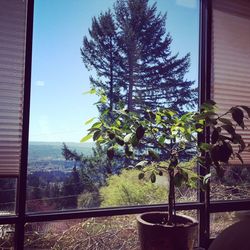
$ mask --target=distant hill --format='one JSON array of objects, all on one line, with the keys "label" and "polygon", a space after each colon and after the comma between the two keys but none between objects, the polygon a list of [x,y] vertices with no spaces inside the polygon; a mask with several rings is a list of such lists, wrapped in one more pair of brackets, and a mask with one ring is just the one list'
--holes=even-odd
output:
[{"label": "distant hill", "polygon": [[[62,149],[63,143],[57,142],[29,142],[29,162],[35,161],[39,161],[62,160],[64,159],[62,155]],[[93,142],[83,143],[73,143],[67,142],[66,145],[67,145],[69,149],[75,150],[79,153],[81,153],[87,156],[91,155],[92,153],[92,148],[94,147],[94,143]]]}]

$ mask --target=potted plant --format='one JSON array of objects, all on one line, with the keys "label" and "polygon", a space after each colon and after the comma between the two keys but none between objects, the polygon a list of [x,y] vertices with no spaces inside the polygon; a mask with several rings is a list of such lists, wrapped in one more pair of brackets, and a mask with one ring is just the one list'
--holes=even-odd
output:
[{"label": "potted plant", "polygon": [[[218,175],[223,176],[225,164],[227,164],[230,158],[237,157],[243,164],[243,161],[240,154],[246,149],[246,145],[238,131],[238,128],[243,129],[245,128],[244,120],[250,116],[250,108],[245,106],[237,106],[233,107],[223,114],[218,114],[215,102],[210,101],[202,105],[199,112],[188,112],[181,114],[172,110],[162,108],[155,111],[148,109],[138,112],[132,112],[122,109],[113,111],[112,120],[107,121],[104,115],[107,117],[107,112],[100,116],[99,120],[90,127],[89,134],[82,139],[83,142],[91,137],[98,143],[108,145],[107,156],[111,161],[115,155],[122,152],[129,160],[128,167],[132,166],[141,170],[138,178],[141,179],[146,175],[150,175],[151,182],[156,182],[156,175],[166,175],[168,178],[167,184],[168,196],[168,212],[155,212],[143,213],[137,217],[138,223],[139,236],[141,243],[141,249],[148,250],[174,249],[181,250],[193,249],[194,237],[196,232],[198,223],[195,219],[182,215],[177,215],[175,207],[175,187],[185,185],[188,187],[194,187],[201,184],[206,184],[210,176],[209,172],[204,178],[198,175],[195,167],[187,167],[187,164],[183,164],[189,156],[196,159],[197,163],[205,167],[209,164],[215,168]],[[206,129],[210,131],[210,135],[206,138],[206,142],[198,142],[198,134],[205,134]]]}]

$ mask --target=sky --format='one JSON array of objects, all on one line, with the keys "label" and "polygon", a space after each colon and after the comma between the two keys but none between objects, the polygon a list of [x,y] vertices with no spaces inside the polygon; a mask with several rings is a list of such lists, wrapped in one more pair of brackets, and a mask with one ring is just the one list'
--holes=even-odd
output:
[{"label": "sky", "polygon": [[[94,73],[87,71],[82,61],[80,53],[80,49],[82,45],[83,36],[88,35],[88,30],[91,26],[91,18],[112,7],[115,0],[35,0],[34,19],[33,42],[32,68],[30,126],[29,141],[57,142],[80,142],[81,138],[87,134],[88,125],[84,125],[85,121],[93,117],[98,117],[97,107],[93,104],[97,101],[97,96],[82,94],[90,89],[89,76]],[[161,0],[153,1],[149,0],[150,4],[156,2],[157,6],[157,10],[164,14],[167,10],[167,18],[166,29],[171,34],[173,41],[171,47],[173,53],[178,53],[182,56],[189,52],[191,53],[191,67],[185,78],[197,81],[198,77],[199,23],[199,7],[198,0]]]}]

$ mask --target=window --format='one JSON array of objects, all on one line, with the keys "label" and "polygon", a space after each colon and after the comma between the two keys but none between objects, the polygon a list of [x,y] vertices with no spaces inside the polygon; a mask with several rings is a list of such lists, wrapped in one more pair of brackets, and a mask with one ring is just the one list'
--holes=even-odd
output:
[{"label": "window", "polygon": [[[63,2],[59,1],[35,1],[34,16],[32,70],[30,115],[29,154],[27,184],[27,211],[31,212],[97,208],[120,206],[156,204],[166,203],[167,196],[166,187],[138,180],[138,171],[122,171],[129,163],[119,159],[110,163],[107,159],[105,148],[96,146],[93,142],[80,143],[81,138],[86,134],[89,124],[84,126],[84,122],[94,117],[98,117],[105,108],[116,109],[121,101],[127,107],[132,106],[139,111],[146,102],[148,107],[153,109],[157,106],[163,105],[181,110],[189,110],[196,109],[198,105],[197,91],[198,81],[199,25],[199,2],[195,0],[188,5],[181,1],[162,1],[138,3],[142,6],[132,6],[116,1],[67,1]],[[197,192],[183,189],[177,191],[178,199],[182,202],[197,201]],[[92,88],[104,92],[107,97],[107,102],[98,108],[95,104],[98,98],[96,95],[82,94]],[[130,13],[125,26],[120,19],[125,12]],[[166,177],[161,177],[158,182],[166,183]],[[130,26],[131,31],[126,30],[126,25]],[[131,32],[131,39],[126,40]],[[133,85],[133,90],[128,89]],[[185,19],[179,18],[185,15]]]},{"label": "window", "polygon": [[[240,4],[233,1],[224,5],[224,1],[214,1],[213,19],[212,60],[213,67],[212,82],[212,94],[213,98],[221,108],[221,111],[224,112],[233,105],[237,105],[239,104],[249,106],[249,93],[248,88],[249,80],[249,65],[250,61],[248,56],[250,49],[249,43],[250,35],[249,29],[250,17],[246,11],[250,7],[248,2],[244,1]],[[226,171],[224,180],[223,181],[223,191],[220,186],[220,192],[216,187],[211,189],[211,199],[223,199],[227,200],[238,199],[246,199],[250,196],[248,192],[249,186],[249,152],[246,152],[241,155],[244,160],[243,166],[239,160],[235,160],[231,162]],[[242,135],[248,144],[249,142],[249,131],[244,131]],[[216,181],[215,179],[212,185],[215,185]],[[248,122],[245,126],[249,126]]]},{"label": "window", "polygon": [[[104,179],[106,173],[96,172],[93,186],[85,172],[80,172],[82,161],[77,158],[82,153],[90,157],[91,149],[88,145],[75,143],[84,135],[87,127],[82,124],[90,118],[99,114],[93,105],[97,97],[81,94],[91,88],[89,75],[93,86],[103,86],[109,82],[106,75],[101,73],[103,69],[87,71],[84,66],[91,66],[91,62],[88,58],[88,42],[92,39],[87,28],[93,29],[91,21],[94,16],[101,20],[100,12],[109,9],[115,19],[113,1],[74,1],[67,5],[68,0],[64,2],[31,0],[0,1],[0,122],[0,221],[2,233],[0,239],[4,247],[21,246],[28,248],[48,248],[54,244],[53,239],[60,237],[60,230],[66,226],[69,234],[73,235],[79,224],[91,232],[101,230],[100,225],[108,227],[102,233],[118,232],[119,228],[112,228],[110,222],[120,219],[126,224],[136,214],[154,209],[165,210],[168,206],[159,199],[150,204],[136,200],[131,204],[115,202],[111,204],[107,199],[102,205],[107,189],[103,189],[103,199],[99,200],[102,188],[107,188],[104,184],[108,179]],[[177,58],[184,58],[190,52],[190,64],[185,72],[183,81],[192,82],[191,89],[197,87],[200,80],[200,96],[201,102],[211,97],[223,105],[231,104],[231,100],[247,100],[248,69],[249,35],[248,28],[250,6],[247,0],[235,1],[214,0],[186,1],[179,0],[166,2],[159,0],[156,3],[157,13],[168,11],[166,29],[173,40],[170,47],[173,54],[179,53]],[[248,193],[244,193],[249,182],[247,164],[240,168],[233,162],[231,168],[235,168],[233,179],[225,180],[225,193],[220,196],[216,191],[216,180],[212,181],[210,195],[195,191],[183,198],[184,189],[179,191],[180,201],[177,205],[178,210],[197,215],[200,224],[197,245],[208,248],[209,239],[215,236],[222,229],[217,227],[219,219],[231,218],[241,210],[249,209]],[[117,73],[122,68],[117,59],[126,58],[126,47],[121,50],[115,49],[116,68],[114,68],[113,81],[119,83],[118,87],[123,89],[119,93],[129,107],[131,103],[124,83]],[[146,88],[150,85],[136,87],[136,93],[132,98],[138,111],[142,106],[141,99],[145,98]],[[147,50],[138,50],[138,45],[134,44],[133,56],[138,56],[135,66],[141,68]],[[124,240],[122,231],[116,241],[111,243],[98,239],[104,244],[120,244],[119,239]],[[235,189],[233,180],[238,185],[238,177],[243,180],[240,191]],[[84,184],[88,192],[83,192],[81,185],[80,173],[84,179]],[[141,83],[142,72],[136,71],[137,81]],[[187,105],[181,106],[173,98],[172,103],[178,104],[180,109],[188,109]],[[132,81],[127,71],[123,71],[127,81]],[[47,241],[44,233],[51,235],[51,241]],[[148,69],[155,61],[149,58]],[[100,148],[96,153],[102,159],[102,153]],[[128,232],[134,232],[134,227],[128,227]],[[113,94],[113,104],[108,107],[117,105]],[[104,16],[107,20],[110,16],[108,11]],[[85,46],[81,41],[86,35]],[[232,83],[235,79],[238,83],[237,87]],[[125,244],[136,244],[136,240]],[[224,201],[225,195],[231,201]],[[163,59],[157,58],[160,65]],[[152,7],[153,1],[147,1]],[[100,52],[105,57],[105,50]],[[227,99],[222,95],[227,92]],[[121,40],[129,37],[124,35]],[[221,30],[224,34],[221,40]],[[127,176],[123,172],[125,181]],[[82,48],[82,59],[80,52]]]}]

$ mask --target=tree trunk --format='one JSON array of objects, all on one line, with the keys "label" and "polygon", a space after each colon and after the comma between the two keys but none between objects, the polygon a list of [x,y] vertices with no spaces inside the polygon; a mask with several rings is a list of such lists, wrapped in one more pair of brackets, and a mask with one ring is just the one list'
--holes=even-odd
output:
[{"label": "tree trunk", "polygon": [[129,79],[128,81],[129,85],[128,90],[128,111],[133,111],[133,104],[134,106],[133,99],[133,93],[134,83],[134,79],[136,60],[136,55],[135,57],[136,51],[136,46],[135,41],[131,41],[131,44],[129,45],[128,58]]},{"label": "tree trunk", "polygon": [[171,168],[168,170],[169,178],[169,186],[168,203],[168,223],[166,224],[172,225],[173,223],[174,212],[175,208],[174,199],[175,198],[174,195],[175,190],[174,183],[174,170],[175,169]]},{"label": "tree trunk", "polygon": [[112,47],[112,41],[110,41],[110,91],[109,95],[110,101],[110,112],[114,111],[113,110],[114,99],[113,86],[113,55],[112,51],[113,47],[112,49],[113,45]]},{"label": "tree trunk", "polygon": [[133,65],[130,65],[129,70],[129,81],[128,96],[128,111],[132,111],[133,99],[133,87],[134,83],[133,74]]}]

